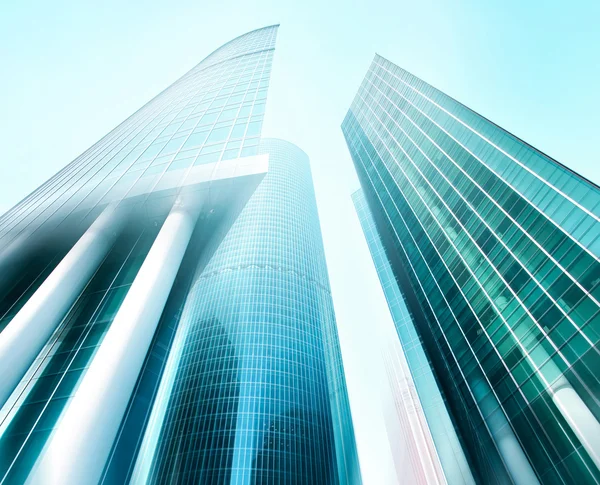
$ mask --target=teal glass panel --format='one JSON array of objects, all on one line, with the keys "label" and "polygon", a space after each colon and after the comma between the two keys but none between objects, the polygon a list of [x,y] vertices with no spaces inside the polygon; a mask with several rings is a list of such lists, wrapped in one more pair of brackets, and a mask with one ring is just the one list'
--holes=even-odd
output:
[{"label": "teal glass panel", "polygon": [[[600,480],[600,459],[592,446],[591,426],[574,423],[584,415],[591,416],[588,422],[597,428],[600,417],[600,383],[598,375],[599,334],[595,326],[600,309],[600,189],[591,182],[381,56],[375,57],[341,126],[392,269],[416,321],[415,326],[451,410],[461,439],[480,479],[489,484],[521,479],[527,474],[544,483],[596,482]],[[559,405],[560,395],[570,394],[570,405]]]}]

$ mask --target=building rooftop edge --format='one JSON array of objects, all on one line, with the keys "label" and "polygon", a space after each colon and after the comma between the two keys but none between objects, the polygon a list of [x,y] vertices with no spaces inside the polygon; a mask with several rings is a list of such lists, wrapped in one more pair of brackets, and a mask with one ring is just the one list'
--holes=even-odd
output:
[{"label": "building rooftop edge", "polygon": [[572,169],[526,141],[491,120],[477,111],[476,111],[438,88],[407,70],[385,57],[375,52],[374,60],[379,57],[403,70],[405,72],[418,79],[446,96],[455,102],[493,125],[503,131],[516,140],[522,143],[558,165],[597,189],[600,190],[600,186],[591,180]]}]

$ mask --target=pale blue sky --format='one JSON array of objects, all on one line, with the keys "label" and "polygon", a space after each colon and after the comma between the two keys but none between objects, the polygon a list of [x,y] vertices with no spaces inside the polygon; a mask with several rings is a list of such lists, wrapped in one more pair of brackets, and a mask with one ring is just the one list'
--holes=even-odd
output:
[{"label": "pale blue sky", "polygon": [[348,194],[359,186],[339,127],[375,51],[430,83],[599,184],[600,160],[596,146],[600,124],[600,38],[598,1],[516,0],[448,0],[337,2],[308,0],[294,2],[260,0],[205,2],[186,0],[157,1],[4,0],[0,8],[0,109],[0,213],[9,208],[221,44],[247,31],[274,23],[281,23],[263,135],[283,138],[298,144],[311,158],[335,303],[347,369],[365,485],[391,483],[392,470],[378,400],[381,372],[376,335],[389,332],[389,318]]}]

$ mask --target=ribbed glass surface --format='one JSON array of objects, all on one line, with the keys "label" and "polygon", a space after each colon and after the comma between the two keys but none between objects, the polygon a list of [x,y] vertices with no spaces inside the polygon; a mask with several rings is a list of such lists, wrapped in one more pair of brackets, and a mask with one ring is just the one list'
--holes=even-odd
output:
[{"label": "ribbed glass surface", "polygon": [[399,287],[386,254],[363,192],[359,190],[352,194],[352,198],[390,311],[408,366],[442,466],[445,477],[449,485],[464,485],[474,483],[470,469],[444,400],[437,384],[422,344],[415,327],[415,323]]},{"label": "ribbed glass surface", "polygon": [[520,453],[542,483],[597,483],[600,473],[581,437],[587,430],[574,428],[572,422],[578,412],[569,406],[559,408],[555,398],[562,389],[575,390],[572,396],[593,414],[595,424],[600,417],[599,303],[600,293],[600,190],[594,185],[471,110],[377,55],[361,86],[342,127],[368,201],[397,278],[417,320],[417,328],[438,376],[478,475],[483,483],[506,483],[510,472],[515,479],[514,458]]},{"label": "ribbed glass surface", "polygon": [[175,171],[182,172],[179,184],[183,184],[188,170],[193,166],[256,154],[260,136],[278,25],[249,32],[233,40],[215,51],[194,68],[140,109],[0,218],[0,244],[5,246],[22,234],[29,234],[53,216],[52,224],[56,225],[74,211],[84,208],[91,210],[94,206],[125,197],[130,193],[142,190],[146,193],[161,190],[165,174]]},{"label": "ribbed glass surface", "polygon": [[262,140],[259,153],[269,154],[269,172],[239,215],[233,213],[226,236],[217,235],[209,246],[210,260],[202,259],[185,306],[159,394],[162,400],[154,409],[138,462],[138,477],[151,483],[254,484],[299,484],[360,483],[352,422],[349,409],[308,157],[294,145],[279,140]]}]

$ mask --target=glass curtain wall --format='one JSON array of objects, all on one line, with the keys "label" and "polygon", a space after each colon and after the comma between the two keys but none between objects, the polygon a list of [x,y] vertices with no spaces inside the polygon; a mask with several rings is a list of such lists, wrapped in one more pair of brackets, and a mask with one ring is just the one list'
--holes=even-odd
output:
[{"label": "glass curtain wall", "polygon": [[600,191],[598,187],[476,113],[380,56],[376,56],[344,121],[342,129],[394,271],[418,323],[417,328],[442,385],[480,478],[487,483],[519,482],[524,475],[545,483],[594,483],[600,480],[597,433],[600,416],[599,355],[600,241]]}]

